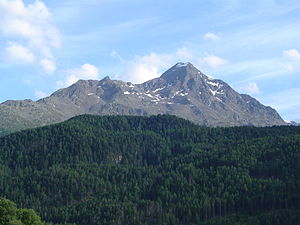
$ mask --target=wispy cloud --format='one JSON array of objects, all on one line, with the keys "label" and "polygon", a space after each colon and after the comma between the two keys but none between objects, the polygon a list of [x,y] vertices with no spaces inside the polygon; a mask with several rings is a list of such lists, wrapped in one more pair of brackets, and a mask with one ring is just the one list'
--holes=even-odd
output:
[{"label": "wispy cloud", "polygon": [[284,59],[283,58],[281,63],[280,61],[280,65],[287,70],[287,71],[292,72],[298,69],[299,68],[300,58],[300,52],[296,49],[291,49],[283,51],[283,55]]},{"label": "wispy cloud", "polygon": [[35,92],[35,97],[39,99],[44,98],[50,95],[42,91],[38,90],[36,91]]},{"label": "wispy cloud", "polygon": [[40,61],[40,65],[44,70],[46,73],[51,74],[56,70],[56,66],[54,62],[46,58],[45,58]]},{"label": "wispy cloud", "polygon": [[88,31],[74,34],[65,36],[64,38],[68,41],[98,41],[118,39],[120,38],[120,35],[123,35],[123,38],[129,34],[136,34],[134,31],[144,28],[158,22],[159,17],[150,17],[148,18],[140,18],[127,21],[119,23],[111,24],[104,26],[102,26],[100,30],[100,28],[94,29],[92,31]]},{"label": "wispy cloud", "polygon": [[181,46],[183,47],[178,48],[174,54],[173,53],[174,60],[181,61],[179,62],[184,62],[193,61],[194,60],[196,56],[192,50],[185,46]]},{"label": "wispy cloud", "polygon": [[216,41],[221,39],[217,34],[210,32],[207,33],[203,36],[205,40],[206,39]]},{"label": "wispy cloud", "polygon": [[296,88],[292,88],[284,90],[279,92],[267,94],[263,96],[260,96],[260,101],[266,105],[270,105],[278,110],[279,112],[285,119],[298,121],[300,118],[300,105],[299,101],[300,97],[300,88],[298,87]]},{"label": "wispy cloud", "polygon": [[298,60],[300,60],[300,52],[296,49],[289,49],[291,50],[287,50],[283,52],[283,55],[288,58]]},{"label": "wispy cloud", "polygon": [[210,67],[214,68],[218,68],[219,67],[225,65],[229,63],[228,61],[222,58],[215,55],[208,55],[202,58],[200,58],[200,64],[204,64],[203,63]]},{"label": "wispy cloud", "polygon": [[217,75],[222,79],[231,80],[232,84],[236,87],[242,84],[253,82],[267,82],[271,83],[275,80],[285,77],[285,80],[295,76],[295,65],[291,64],[287,61],[285,61],[280,57],[276,58],[268,58],[249,60],[241,61],[237,60],[228,64],[216,71]]},{"label": "wispy cloud", "polygon": [[30,49],[23,46],[17,43],[11,42],[9,42],[7,46],[5,48],[5,54],[8,60],[13,62],[22,63],[34,63],[36,59],[35,55],[34,55]]},{"label": "wispy cloud", "polygon": [[292,71],[291,72],[295,70],[295,68],[291,63],[287,63],[281,62],[279,64],[285,69],[288,71]]},{"label": "wispy cloud", "polygon": [[214,55],[207,55],[203,57],[200,57],[196,54],[189,48],[185,46],[182,46],[175,51],[171,53],[158,53],[152,52],[148,54],[144,55],[135,55],[134,58],[127,60],[120,56],[118,52],[114,51],[111,53],[111,57],[119,59],[123,67],[125,72],[123,76],[121,76],[122,79],[136,83],[141,83],[148,80],[158,77],[167,69],[168,69],[173,65],[178,62],[191,62],[195,64],[195,66],[200,65],[207,67],[211,67],[216,68],[228,64],[228,61],[224,59]]},{"label": "wispy cloud", "polygon": [[169,67],[173,60],[173,55],[169,54],[164,54],[150,53],[150,54],[142,56],[137,55],[132,59],[128,61],[124,61],[125,70],[125,74],[122,78],[129,81],[136,83],[140,83],[157,77],[160,76],[162,71]]},{"label": "wispy cloud", "polygon": [[[52,16],[49,10],[42,1],[36,1],[31,4],[25,5],[23,0],[0,0],[0,12],[1,16],[0,25],[0,31],[5,37],[7,41],[6,53],[7,53],[11,60],[15,60],[17,62],[21,60],[26,63],[30,63],[37,62],[44,59],[50,61],[54,65],[54,58],[51,50],[60,47],[60,37],[58,29],[52,24]],[[53,66],[51,71],[48,67],[41,66],[47,72],[53,72],[55,67]],[[17,52],[16,57],[12,57],[12,53]],[[40,64],[44,66],[44,63]]]},{"label": "wispy cloud", "polygon": [[246,93],[251,95],[260,93],[260,90],[257,84],[258,83],[252,82],[248,83],[246,85],[242,85],[241,87],[238,87],[238,91],[242,93]]},{"label": "wispy cloud", "polygon": [[270,104],[275,104],[277,108],[281,110],[285,110],[291,107],[298,106],[299,106],[300,109],[300,101],[299,103],[300,95],[300,88],[293,88],[285,90],[279,92],[273,93],[263,96],[263,98],[264,102],[268,102]]},{"label": "wispy cloud", "polygon": [[98,80],[99,78],[99,69],[95,66],[88,63],[85,63],[87,64],[83,64],[80,68],[75,68],[65,71],[66,75],[64,80],[58,81],[56,83],[58,87],[66,87],[71,85],[81,79],[88,80]]},{"label": "wispy cloud", "polygon": [[114,50],[114,51],[111,52],[110,56],[117,59],[121,61],[123,61],[123,59],[118,52]]}]

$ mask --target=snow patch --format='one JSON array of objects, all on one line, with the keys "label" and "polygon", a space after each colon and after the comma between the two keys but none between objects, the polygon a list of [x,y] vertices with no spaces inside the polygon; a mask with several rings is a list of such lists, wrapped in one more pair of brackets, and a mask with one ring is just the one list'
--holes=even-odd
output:
[{"label": "snow patch", "polygon": [[156,98],[150,94],[148,94],[146,93],[145,95],[151,98]]},{"label": "snow patch", "polygon": [[185,96],[189,94],[187,93],[181,93],[185,90],[183,88],[182,90],[175,92],[173,96],[170,98],[174,98],[176,95]]},{"label": "snow patch", "polygon": [[217,83],[213,82],[207,81],[207,84],[214,86],[217,86],[218,88],[219,84],[220,83],[215,82]]},{"label": "snow patch", "polygon": [[218,91],[214,91],[211,89],[209,89],[213,96],[215,96],[217,92]]},{"label": "snow patch", "polygon": [[166,87],[161,87],[163,88],[158,88],[153,91],[155,93],[158,91],[162,90]]},{"label": "snow patch", "polygon": [[224,102],[219,98],[217,97],[215,98],[221,102]]},{"label": "snow patch", "polygon": [[185,67],[189,64],[187,63],[178,63],[177,62],[176,67]]},{"label": "snow patch", "polygon": [[213,96],[216,96],[214,95],[219,94],[223,95],[224,93],[222,89],[220,93],[218,90],[215,91],[211,89],[209,89]]},{"label": "snow patch", "polygon": [[89,93],[86,95],[90,96],[95,94],[94,93]]},{"label": "snow patch", "polygon": [[125,95],[129,95],[130,93],[127,91],[124,92]]}]

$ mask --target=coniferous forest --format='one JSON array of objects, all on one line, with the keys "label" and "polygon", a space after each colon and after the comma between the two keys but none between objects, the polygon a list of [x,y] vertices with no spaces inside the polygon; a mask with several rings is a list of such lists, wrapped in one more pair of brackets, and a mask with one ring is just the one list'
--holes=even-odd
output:
[{"label": "coniferous forest", "polygon": [[173,116],[156,116],[146,117],[124,116],[100,116],[82,115],[59,124],[14,133],[0,138],[0,196],[14,201],[20,208],[33,208],[46,224],[77,225],[137,225],[156,224],[177,225],[182,224],[221,225],[300,225],[300,127],[287,126],[258,128],[254,127],[213,128],[201,127],[190,122]]}]

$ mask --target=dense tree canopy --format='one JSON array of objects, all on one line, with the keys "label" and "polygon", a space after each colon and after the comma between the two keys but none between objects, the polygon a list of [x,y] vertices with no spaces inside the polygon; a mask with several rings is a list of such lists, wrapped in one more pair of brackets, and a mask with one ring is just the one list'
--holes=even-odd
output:
[{"label": "dense tree canopy", "polygon": [[201,127],[173,116],[156,116],[146,117],[124,116],[92,116],[84,115],[69,120],[63,123],[19,132],[0,138],[0,193],[16,202],[22,207],[34,208],[48,224],[74,224],[78,225],[119,224],[137,225],[152,224],[267,224],[281,224],[298,225],[300,220],[300,127],[271,127],[261,128],[251,127],[211,128]]}]

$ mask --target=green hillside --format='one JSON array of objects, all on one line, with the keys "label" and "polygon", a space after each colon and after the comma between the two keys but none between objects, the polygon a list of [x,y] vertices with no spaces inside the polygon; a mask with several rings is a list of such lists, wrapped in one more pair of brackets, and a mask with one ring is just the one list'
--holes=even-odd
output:
[{"label": "green hillside", "polygon": [[59,124],[19,132],[0,138],[0,195],[13,200],[20,206],[36,210],[43,220],[51,224],[104,225],[189,224],[235,224],[298,225],[300,221],[300,127],[276,127],[258,128],[252,127],[210,128],[197,126],[188,121],[172,116],[155,116],[147,117],[125,116],[85,116],[79,116]]}]

